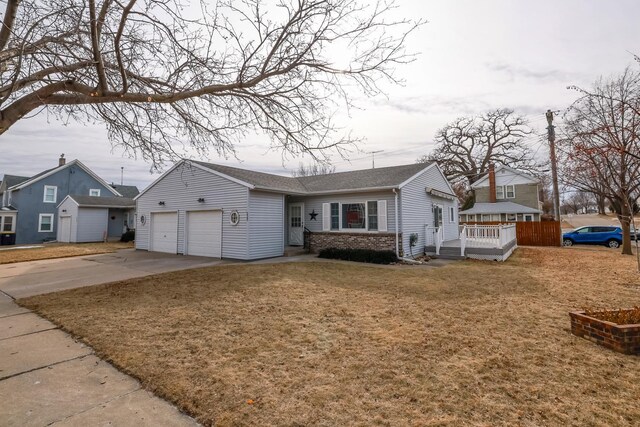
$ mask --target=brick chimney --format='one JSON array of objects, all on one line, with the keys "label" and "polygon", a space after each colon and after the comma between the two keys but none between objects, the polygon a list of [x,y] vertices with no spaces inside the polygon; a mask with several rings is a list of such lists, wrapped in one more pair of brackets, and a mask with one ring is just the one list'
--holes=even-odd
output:
[{"label": "brick chimney", "polygon": [[61,154],[61,155],[59,159],[59,166],[62,166],[66,164],[66,159],[64,158],[64,154]]},{"label": "brick chimney", "polygon": [[489,180],[489,192],[490,202],[492,203],[496,203],[497,199],[495,198],[497,197],[496,192],[496,187],[495,168],[493,163],[492,162],[489,166],[489,172],[488,170]]}]

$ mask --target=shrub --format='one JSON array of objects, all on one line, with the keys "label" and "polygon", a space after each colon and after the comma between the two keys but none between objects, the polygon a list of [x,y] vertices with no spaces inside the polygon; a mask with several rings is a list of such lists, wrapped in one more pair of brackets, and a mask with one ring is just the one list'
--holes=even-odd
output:
[{"label": "shrub", "polygon": [[120,241],[123,242],[129,242],[135,240],[135,230],[129,230],[122,234]]},{"label": "shrub", "polygon": [[389,264],[398,261],[395,252],[388,250],[355,249],[327,248],[322,250],[318,253],[320,258],[345,260],[350,261],[379,264]]}]

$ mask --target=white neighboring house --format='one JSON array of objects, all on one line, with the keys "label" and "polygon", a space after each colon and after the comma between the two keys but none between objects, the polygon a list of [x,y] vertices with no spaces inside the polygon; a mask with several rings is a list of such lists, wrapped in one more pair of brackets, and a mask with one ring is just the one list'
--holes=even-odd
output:
[{"label": "white neighboring house", "polygon": [[125,197],[111,197],[67,195],[58,206],[58,217],[57,240],[61,242],[96,242],[119,239],[126,230],[133,228],[135,211],[135,200]]},{"label": "white neighboring house", "polygon": [[197,161],[184,160],[177,163],[137,196],[136,249],[182,254],[246,260],[282,256],[286,246],[301,246],[307,243],[313,252],[328,247],[392,250],[401,255],[409,253],[409,238],[414,232],[419,237],[413,253],[423,253],[427,243],[426,226],[440,227],[446,240],[458,239],[458,201],[437,163],[416,164],[293,178]]}]

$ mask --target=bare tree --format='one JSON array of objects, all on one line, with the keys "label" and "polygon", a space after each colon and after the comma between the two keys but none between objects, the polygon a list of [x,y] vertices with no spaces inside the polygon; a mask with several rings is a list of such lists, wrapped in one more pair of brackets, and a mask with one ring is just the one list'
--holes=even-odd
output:
[{"label": "bare tree", "polygon": [[17,122],[44,109],[65,119],[105,123],[111,141],[135,155],[141,155],[156,166],[185,148],[200,154],[214,149],[221,156],[233,155],[235,143],[249,132],[260,131],[271,137],[273,146],[285,153],[308,153],[316,157],[329,148],[337,149],[358,140],[339,133],[331,119],[339,100],[351,106],[351,89],[370,95],[379,94],[381,81],[397,82],[393,68],[415,58],[404,50],[405,37],[422,22],[390,19],[394,0],[370,3],[357,0],[280,0],[268,6],[261,0],[185,0],[6,0],[0,37],[0,135]]},{"label": "bare tree", "polygon": [[449,179],[455,181],[465,181],[469,186],[486,174],[491,163],[506,165],[516,168],[531,171],[536,169],[536,164],[533,158],[533,154],[524,143],[525,138],[533,133],[524,117],[515,114],[513,110],[507,109],[497,109],[476,117],[461,117],[448,124],[437,132],[436,139],[437,145],[431,153],[418,159],[424,162],[433,160],[438,161]]},{"label": "bare tree", "polygon": [[322,175],[331,173],[335,172],[335,166],[325,163],[319,163],[317,162],[310,165],[305,165],[302,163],[300,163],[298,169],[292,172],[292,177],[300,177],[309,176]]},{"label": "bare tree", "polygon": [[575,188],[605,196],[616,209],[623,231],[623,240],[622,253],[631,255],[630,226],[632,219],[631,207],[640,193],[640,145],[638,139],[640,129],[640,73],[626,69],[622,74],[608,80],[599,79],[590,91],[581,91],[582,95],[570,108],[566,116],[565,127],[566,138],[561,142],[565,153],[564,171],[567,181]]}]

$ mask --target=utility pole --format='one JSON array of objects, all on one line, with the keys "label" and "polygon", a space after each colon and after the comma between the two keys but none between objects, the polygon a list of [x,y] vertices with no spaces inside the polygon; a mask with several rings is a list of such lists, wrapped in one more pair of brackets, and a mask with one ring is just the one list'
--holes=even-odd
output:
[{"label": "utility pole", "polygon": [[375,167],[375,154],[380,153],[385,151],[383,150],[378,150],[376,151],[372,151],[367,153],[372,155],[372,169],[376,168]]},{"label": "utility pole", "polygon": [[124,167],[121,167],[121,185],[123,185],[123,181]]},{"label": "utility pole", "polygon": [[[555,128],[553,124],[554,113],[550,110],[547,110],[546,117],[548,124],[547,131],[548,129],[548,137],[550,152],[551,169],[553,185],[553,190],[554,218],[560,223],[561,221],[559,191],[557,169],[557,161],[555,147]],[[560,233],[560,237],[562,242],[562,233]]]}]

